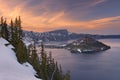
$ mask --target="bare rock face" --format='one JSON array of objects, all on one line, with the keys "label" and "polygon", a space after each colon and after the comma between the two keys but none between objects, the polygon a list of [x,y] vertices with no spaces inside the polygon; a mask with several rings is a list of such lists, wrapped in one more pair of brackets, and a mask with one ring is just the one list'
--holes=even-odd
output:
[{"label": "bare rock face", "polygon": [[70,50],[71,52],[76,53],[76,52],[83,53],[90,53],[104,51],[110,49],[110,46],[106,45],[105,44],[94,39],[89,37],[86,37],[82,38],[71,43],[66,46],[66,48]]}]

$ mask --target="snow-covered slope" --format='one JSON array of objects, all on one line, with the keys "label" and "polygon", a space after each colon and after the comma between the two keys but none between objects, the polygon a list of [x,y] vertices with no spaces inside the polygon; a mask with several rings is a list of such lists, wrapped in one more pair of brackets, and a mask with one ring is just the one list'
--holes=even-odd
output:
[{"label": "snow-covered slope", "polygon": [[1,38],[0,39],[0,80],[41,80],[39,79],[34,76],[36,73],[32,66],[28,63],[24,63],[22,66],[20,63],[19,64],[15,55],[15,52],[10,48],[13,48],[12,45],[6,46],[4,45],[8,43],[5,39]]}]

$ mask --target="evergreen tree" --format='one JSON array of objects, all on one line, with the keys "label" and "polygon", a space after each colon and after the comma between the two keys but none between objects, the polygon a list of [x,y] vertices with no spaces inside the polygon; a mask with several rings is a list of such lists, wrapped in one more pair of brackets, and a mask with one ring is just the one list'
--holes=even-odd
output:
[{"label": "evergreen tree", "polygon": [[1,17],[0,26],[0,38],[1,36],[1,30],[3,22],[3,17]]},{"label": "evergreen tree", "polygon": [[3,17],[2,15],[0,25],[2,26],[4,21]]},{"label": "evergreen tree", "polygon": [[23,30],[20,28],[19,29],[19,25],[21,25],[20,21],[16,18],[14,24],[12,20],[11,21],[10,30],[11,28],[11,40],[10,40],[14,47],[15,47],[16,55],[18,59],[19,62],[22,63],[28,61],[29,55],[28,56],[28,51],[25,45],[22,40],[22,36],[20,39],[21,34],[18,34],[21,32],[18,32]]},{"label": "evergreen tree", "polygon": [[[5,20],[2,24],[1,31],[1,36],[7,40],[9,41],[9,32],[7,28],[6,18]],[[2,22],[2,21],[1,20],[1,22]]]},{"label": "evergreen tree", "polygon": [[[62,66],[58,67],[58,63],[56,62],[55,61],[53,57],[52,56],[51,52],[50,51],[49,56],[44,50],[44,46],[42,42],[41,45],[41,52],[39,53],[37,53],[35,42],[35,40],[32,46],[29,50],[27,48],[23,42],[22,39],[23,35],[22,31],[21,22],[20,16],[19,15],[19,20],[17,17],[13,23],[13,20],[11,20],[10,27],[10,39],[11,45],[12,43],[15,48],[16,55],[18,59],[18,60],[20,63],[29,62],[33,67],[36,71],[37,73],[36,77],[38,77],[42,79],[43,80],[70,80],[70,75],[68,71],[65,75],[63,75],[61,67]],[[8,40],[9,40],[9,34],[8,34],[9,32],[7,28],[7,24],[5,19],[5,22],[2,16],[1,18],[1,24],[0,24],[2,28],[1,29],[1,33],[2,37],[3,37]]]},{"label": "evergreen tree", "polygon": [[19,62],[22,63],[29,61],[28,60],[28,54],[27,49],[23,42],[23,41],[20,40],[15,50],[16,50],[16,55],[18,59]]},{"label": "evergreen tree", "polygon": [[3,25],[3,16],[1,17],[0,26],[0,38],[2,34],[1,32],[1,29]]},{"label": "evergreen tree", "polygon": [[70,71],[69,71],[65,74],[64,79],[65,80],[70,80]]},{"label": "evergreen tree", "polygon": [[19,18],[17,22],[18,24],[18,29],[19,39],[22,39],[23,35],[21,24],[21,19],[19,15]]},{"label": "evergreen tree", "polygon": [[19,44],[18,43],[22,40],[22,32],[21,34],[22,30],[21,25],[21,21],[19,17],[19,21],[16,17],[14,23],[13,22],[11,19],[11,41],[15,47]]},{"label": "evergreen tree", "polygon": [[[34,41],[32,48],[31,49],[30,62],[33,66],[36,71],[37,71],[37,74],[39,74],[40,68],[39,70],[40,67],[40,63],[39,65],[40,61],[39,63],[39,58],[37,54],[36,49],[35,43]],[[38,77],[38,76],[37,75],[37,77]]]},{"label": "evergreen tree", "polygon": [[41,44],[41,59],[42,59],[41,63],[42,75],[43,73],[42,79],[44,80],[48,80],[47,73],[47,56],[44,51],[44,47],[42,42]]},{"label": "evergreen tree", "polygon": [[14,39],[15,41],[14,36],[14,24],[12,19],[11,18],[10,29],[10,35],[11,33],[10,38],[11,36],[10,41],[13,45],[14,43]]},{"label": "evergreen tree", "polygon": [[[45,54],[43,43],[41,45],[41,60],[42,58],[41,63],[41,68],[40,68],[42,71],[41,75],[42,74],[41,78],[44,80],[63,80],[67,77],[69,76],[67,75],[63,75],[61,68],[62,67],[58,67],[57,61],[56,64],[53,57],[52,59],[52,55],[50,52],[48,56],[46,53]],[[69,78],[68,80],[70,80]]]},{"label": "evergreen tree", "polygon": [[18,34],[17,24],[18,26],[17,21],[17,17],[14,22],[11,20],[10,28],[11,30],[11,42],[15,48],[16,48],[20,40],[19,41]]}]

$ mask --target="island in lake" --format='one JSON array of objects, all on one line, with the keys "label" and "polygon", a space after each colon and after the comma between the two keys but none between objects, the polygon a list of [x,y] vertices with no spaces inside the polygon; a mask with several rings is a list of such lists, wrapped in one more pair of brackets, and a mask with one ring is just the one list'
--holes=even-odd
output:
[{"label": "island in lake", "polygon": [[75,41],[73,41],[73,42],[66,45],[66,49],[70,50],[72,53],[90,53],[104,51],[110,49],[110,46],[109,46],[105,44],[90,37],[86,37],[79,39]]}]

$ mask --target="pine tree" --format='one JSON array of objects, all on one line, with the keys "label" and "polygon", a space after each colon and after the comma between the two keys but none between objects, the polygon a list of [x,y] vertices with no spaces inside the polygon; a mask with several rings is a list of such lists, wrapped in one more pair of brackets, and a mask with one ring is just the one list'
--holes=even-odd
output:
[{"label": "pine tree", "polygon": [[19,62],[22,63],[23,63],[28,61],[28,55],[29,57],[26,46],[24,45],[23,40],[22,42],[21,39],[17,45],[15,51],[16,49],[16,55],[18,59]]},{"label": "pine tree", "polygon": [[[62,72],[61,67],[58,67],[57,61],[56,64],[53,57],[52,59],[52,55],[50,52],[48,56],[46,53],[45,53],[43,44],[41,44],[41,56],[42,60],[41,65],[43,67],[39,68],[42,69],[42,74],[43,74],[41,78],[44,80],[64,80],[67,76],[64,77],[63,73]],[[69,80],[70,80],[70,79],[69,78]]]},{"label": "pine tree", "polygon": [[30,56],[30,62],[33,66],[34,68],[37,72],[37,75],[39,73],[40,69],[39,70],[40,66],[39,62],[40,64],[39,59],[39,58],[37,54],[36,49],[35,43],[34,41],[32,48],[31,52],[32,52]]},{"label": "pine tree", "polygon": [[[44,51],[44,46],[42,42],[41,45],[41,51],[38,55],[36,48],[35,41],[34,42],[32,46],[32,48],[31,46],[29,50],[28,50],[22,40],[22,36],[23,38],[22,33],[23,35],[22,31],[21,22],[20,15],[18,20],[17,17],[14,22],[11,19],[11,23],[10,27],[11,31],[10,34],[11,32],[11,38],[10,40],[13,45],[14,45],[16,54],[17,57],[19,62],[22,63],[26,62],[28,61],[33,67],[36,71],[37,72],[37,76],[35,77],[41,78],[43,80],[70,80],[70,77],[69,73],[65,73],[67,74],[63,75],[61,67],[62,66],[58,67],[58,63],[56,62],[55,61],[53,57],[52,59],[52,55],[50,52],[49,55]],[[1,17],[1,23],[3,19]]]},{"label": "pine tree", "polygon": [[[7,27],[6,18],[4,22],[3,21],[0,22],[3,22],[2,25],[1,32],[1,36],[7,40],[9,41],[9,32],[7,28]],[[1,20],[2,20],[2,19],[1,18]]]},{"label": "pine tree", "polygon": [[2,26],[4,21],[3,17],[2,15],[0,25]]},{"label": "pine tree", "polygon": [[65,80],[70,80],[70,71],[69,71],[65,74],[64,79]]},{"label": "pine tree", "polygon": [[23,35],[21,24],[21,19],[19,15],[19,18],[17,22],[18,24],[18,29],[19,39],[22,39]]},{"label": "pine tree", "polygon": [[12,20],[11,21],[11,27],[10,25],[11,33],[11,42],[15,48],[16,54],[17,58],[18,56],[18,61],[21,63],[28,61],[29,55],[28,56],[28,51],[25,45],[22,40],[22,36],[20,39],[21,34],[18,34],[21,32],[18,32],[23,30],[20,28],[19,29],[19,25],[21,25],[20,21],[16,18],[14,24]]},{"label": "pine tree", "polygon": [[0,26],[0,38],[2,34],[1,31],[3,24],[3,16],[1,17]]},{"label": "pine tree", "polygon": [[11,31],[11,42],[15,48],[16,48],[20,40],[19,41],[18,34],[17,24],[18,26],[17,21],[17,17],[14,22],[11,20],[11,26],[10,24],[11,29],[10,27]]},{"label": "pine tree", "polygon": [[12,19],[11,18],[10,29],[10,35],[11,33],[10,38],[11,36],[10,41],[13,45],[14,43],[14,24]]},{"label": "pine tree", "polygon": [[42,42],[41,44],[41,57],[42,59],[41,63],[42,75],[43,73],[42,79],[44,80],[48,80],[47,73],[47,56],[44,51],[44,47]]},{"label": "pine tree", "polygon": [[14,23],[13,22],[11,19],[11,41],[15,47],[18,45],[19,41],[23,40],[22,39],[22,34],[19,33],[22,32],[22,28],[20,28],[21,24],[21,20],[19,21],[16,17]]}]

